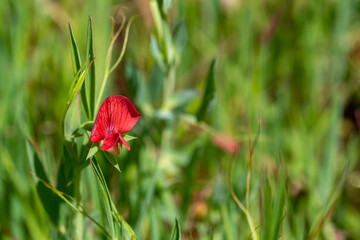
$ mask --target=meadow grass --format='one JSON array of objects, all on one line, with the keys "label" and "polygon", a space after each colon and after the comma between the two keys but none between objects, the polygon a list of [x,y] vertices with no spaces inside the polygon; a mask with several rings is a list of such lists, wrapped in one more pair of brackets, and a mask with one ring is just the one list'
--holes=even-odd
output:
[{"label": "meadow grass", "polygon": [[[131,239],[134,233],[138,239],[181,239],[221,239],[360,239],[359,182],[359,97],[359,3],[353,0],[313,1],[239,1],[225,0],[191,1],[140,0],[134,1],[6,1],[0,1],[0,164],[0,239]],[[91,146],[88,142],[89,133],[85,125],[78,131],[80,124],[94,120],[100,103],[109,95],[123,95],[132,100],[143,117],[128,134],[138,137],[130,142],[131,150],[123,148],[120,157],[111,160],[121,173],[106,159],[110,157],[99,150],[91,159],[86,159]],[[76,63],[77,51],[82,62]],[[90,15],[92,20],[92,29],[88,26]],[[121,27],[118,38],[112,38]],[[72,39],[69,30],[69,22],[72,28]],[[74,48],[74,38],[79,51]],[[93,55],[90,45],[93,40]]]}]

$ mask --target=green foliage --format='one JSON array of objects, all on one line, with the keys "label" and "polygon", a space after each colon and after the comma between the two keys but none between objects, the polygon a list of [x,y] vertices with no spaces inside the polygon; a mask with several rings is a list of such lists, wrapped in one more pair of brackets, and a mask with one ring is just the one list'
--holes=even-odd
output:
[{"label": "green foliage", "polygon": [[199,108],[197,113],[197,117],[198,121],[202,120],[207,112],[208,112],[211,105],[211,101],[213,101],[215,96],[215,65],[216,61],[214,60],[213,60],[210,66],[209,72],[208,72],[206,80],[206,87],[203,95],[202,102]]},{"label": "green foliage", "polygon": [[78,94],[71,103],[67,112],[66,113],[64,121],[64,135],[66,140],[70,141],[74,136],[73,134],[80,128],[81,120],[81,112],[80,97]]},{"label": "green foliage", "polygon": [[176,217],[171,234],[170,240],[180,240],[181,238],[181,232],[179,223]]},{"label": "green foliage", "polygon": [[99,149],[99,146],[97,144],[93,144],[89,151],[87,156],[86,159],[87,160],[95,155]]},{"label": "green foliage", "polygon": [[[334,1],[230,1],[224,0],[192,1],[150,0],[147,6],[136,1],[120,2],[127,8],[114,9],[119,2],[90,0],[80,4],[75,1],[45,2],[0,0],[0,116],[0,239],[180,239],[180,234],[185,239],[359,239],[359,133],[358,129],[359,87],[359,55],[357,10],[360,4],[354,0]],[[133,101],[141,114],[139,122],[124,138],[131,145],[131,151],[123,150],[118,158],[100,150],[100,145],[88,142],[100,103],[109,95],[124,95]],[[259,120],[262,131],[257,135]]]},{"label": "green foliage", "polygon": [[[88,93],[89,98],[85,101],[89,102],[89,119],[94,119],[95,105],[95,87],[96,83],[95,72],[95,63],[94,63],[90,66],[88,76],[89,80],[85,82],[87,87],[86,90],[89,94]],[[86,53],[86,58],[89,59],[95,59],[94,50],[93,38],[92,25],[92,20],[90,16],[89,17],[88,28],[87,32]]]},{"label": "green foliage", "polygon": [[[73,33],[70,23],[69,22],[69,27],[71,42],[71,50],[73,63],[73,67],[75,75],[79,72],[82,67],[81,66],[81,59],[76,40]],[[74,87],[74,91],[80,90],[81,94],[81,102],[84,108],[84,112],[87,119],[89,115],[89,110],[87,102],[88,102],[86,95],[86,88],[82,88],[82,82],[80,82],[79,86],[76,90]],[[90,26],[90,21],[89,24]],[[80,76],[79,79],[80,81]]]}]

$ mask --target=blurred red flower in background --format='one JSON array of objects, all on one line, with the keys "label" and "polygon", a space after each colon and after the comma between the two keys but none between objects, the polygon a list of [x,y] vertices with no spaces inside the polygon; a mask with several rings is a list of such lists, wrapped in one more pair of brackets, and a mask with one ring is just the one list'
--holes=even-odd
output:
[{"label": "blurred red flower in background", "polygon": [[139,119],[141,115],[137,111],[133,103],[127,98],[123,96],[109,96],[103,103],[100,108],[93,127],[91,135],[90,140],[95,143],[100,143],[101,149],[115,155],[119,155],[123,144],[129,151],[130,149],[128,144],[121,135],[126,133],[132,129]]},{"label": "blurred red flower in background", "polygon": [[238,142],[231,136],[223,133],[217,133],[219,134],[214,134],[212,140],[214,144],[223,150],[231,154],[233,154],[239,151],[240,147]]}]

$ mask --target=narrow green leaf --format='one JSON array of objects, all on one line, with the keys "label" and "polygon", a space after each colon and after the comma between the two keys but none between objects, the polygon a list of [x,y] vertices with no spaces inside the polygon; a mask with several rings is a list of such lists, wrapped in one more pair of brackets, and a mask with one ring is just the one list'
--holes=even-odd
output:
[{"label": "narrow green leaf", "polygon": [[[95,63],[93,63],[90,67],[89,72],[89,76],[88,74],[89,81],[87,81],[89,88],[87,88],[89,93],[89,119],[93,119],[95,115],[95,86],[96,82],[95,75]],[[87,48],[86,54],[87,52],[86,58],[89,59],[93,59],[95,58],[94,53],[93,42],[92,23],[92,19],[90,15],[89,18],[87,34],[87,45],[86,50]]]},{"label": "narrow green leaf", "polygon": [[150,0],[150,7],[153,17],[156,29],[157,36],[159,40],[160,43],[163,42],[163,35],[162,20],[161,10],[160,12],[161,5],[160,7],[159,4],[158,0]]},{"label": "narrow green leaf", "polygon": [[167,103],[166,104],[166,109],[171,110],[178,108],[182,108],[189,104],[191,100],[192,100],[197,96],[197,92],[193,89],[186,89],[182,91],[180,91],[171,96]]},{"label": "narrow green leaf", "polygon": [[66,140],[70,141],[74,132],[79,129],[80,125],[81,116],[80,107],[80,98],[78,94],[72,102],[67,112],[66,113],[64,121],[64,135]]},{"label": "narrow green leaf", "polygon": [[[113,236],[115,236],[115,239],[119,239],[116,236],[117,231],[114,230],[116,229],[115,224],[117,223],[121,225],[125,225],[125,227],[130,234],[132,239],[136,240],[137,239],[134,232],[130,226],[118,213],[116,208],[111,199],[111,196],[108,187],[107,187],[105,179],[100,167],[97,162],[95,158],[92,158],[94,159],[90,160],[92,167],[93,170],[100,187],[101,187],[103,193],[102,196],[104,206],[111,230]],[[122,226],[119,227],[122,228]]]},{"label": "narrow green leaf", "polygon": [[135,101],[139,106],[143,106],[144,104],[149,102],[149,92],[145,79],[143,75],[140,71],[134,64],[130,63],[127,63],[125,67],[125,75],[128,81],[130,89],[132,93],[135,97]]},{"label": "narrow green leaf", "polygon": [[87,155],[86,160],[94,156],[99,149],[99,146],[97,145],[93,145],[90,149]]},{"label": "narrow green leaf", "polygon": [[312,224],[310,228],[310,231],[308,235],[308,240],[316,239],[318,235],[319,235],[325,224],[327,220],[331,215],[333,212],[336,201],[339,197],[343,189],[345,183],[348,177],[349,171],[349,165],[347,165],[344,170],[340,180],[339,180],[337,185],[333,186],[332,192],[331,193],[328,198],[324,203],[323,207],[319,210],[317,216]]},{"label": "narrow green leaf", "polygon": [[121,221],[122,225],[125,225],[125,227],[130,234],[131,235],[131,239],[136,240],[137,240],[137,238],[134,232],[134,231],[128,223],[121,217]]},{"label": "narrow green leaf", "polygon": [[162,21],[162,22],[164,37],[163,46],[163,55],[165,56],[167,65],[170,66],[174,64],[175,60],[175,51],[173,42],[173,38],[169,23],[165,20]]},{"label": "narrow green leaf", "polygon": [[79,71],[74,78],[67,100],[66,104],[66,108],[65,110],[67,111],[71,103],[80,89],[81,88],[86,76],[89,69],[89,68],[93,62],[93,60],[88,64],[86,63],[81,67]]},{"label": "narrow green leaf", "polygon": [[150,239],[160,239],[160,227],[159,220],[158,220],[156,208],[153,206],[150,210]]},{"label": "narrow green leaf", "polygon": [[124,134],[123,139],[128,142],[133,140],[136,139],[137,139],[137,137],[129,135],[125,135]]},{"label": "narrow green leaf", "polygon": [[87,66],[87,60],[80,68],[75,75],[71,84],[71,87],[70,87],[67,99],[67,104],[70,105],[71,101],[69,100],[72,95],[77,95],[75,94],[78,92],[73,93],[74,88],[78,82],[81,75],[86,68]]},{"label": "narrow green leaf", "polygon": [[152,55],[160,68],[164,71],[166,67],[165,64],[164,56],[163,55],[159,45],[154,35],[151,35],[150,38],[150,50]]},{"label": "narrow green leaf", "polygon": [[267,239],[270,239],[277,240],[281,234],[281,228],[285,214],[285,190],[284,177],[282,173],[281,171],[278,177],[277,187],[277,191],[275,191],[275,194],[272,206],[272,216],[271,220],[269,219],[270,222],[272,226],[271,229],[270,238]]},{"label": "narrow green leaf", "polygon": [[[80,70],[81,66],[81,59],[77,44],[72,28],[70,23],[69,22],[69,27],[71,43],[71,49],[73,64],[74,73],[76,73]],[[85,116],[88,120],[89,115],[89,111],[87,102],[86,93],[86,89],[84,88],[82,88],[78,90],[82,91],[81,92],[81,102],[84,110]]]},{"label": "narrow green leaf", "polygon": [[91,132],[93,127],[94,121],[87,121],[80,125],[80,128]]},{"label": "narrow green leaf", "polygon": [[222,218],[222,223],[224,227],[224,236],[226,236],[226,239],[231,240],[235,240],[236,238],[236,225],[232,223],[234,222],[232,218],[231,217],[231,212],[230,205],[223,203],[220,207]]},{"label": "narrow green leaf", "polygon": [[149,184],[146,190],[145,199],[141,201],[139,214],[134,228],[136,233],[139,234],[141,228],[142,222],[146,214],[148,213],[150,205],[153,199],[155,191],[155,189],[158,179],[159,171],[160,173],[159,166],[159,161],[158,159],[154,159],[148,155],[144,147],[140,152],[140,159],[148,160],[150,163],[150,159],[155,161],[155,169],[150,179]]},{"label": "narrow green leaf", "polygon": [[175,223],[174,223],[171,235],[170,240],[179,240],[181,239],[181,235],[180,226],[178,222],[177,218],[175,218]]},{"label": "narrow green leaf", "polygon": [[81,67],[81,63],[80,54],[78,48],[73,32],[72,28],[70,23],[68,24],[69,28],[71,41],[71,49],[72,59],[74,74],[75,74],[79,71]]},{"label": "narrow green leaf", "polygon": [[95,158],[91,158],[93,159],[90,159],[92,168],[96,177],[98,183],[102,191],[102,194],[101,194],[107,219],[109,224],[110,232],[110,234],[114,237],[116,233],[115,232],[115,224],[113,216],[113,208],[111,197],[109,191],[107,187],[106,182],[99,166]]},{"label": "narrow green leaf", "polygon": [[184,50],[186,46],[188,39],[188,37],[185,22],[184,20],[181,20],[177,25],[175,28],[174,33],[174,45],[177,55],[178,59],[180,55]]},{"label": "narrow green leaf", "polygon": [[198,121],[199,121],[203,120],[206,114],[209,110],[211,103],[215,96],[215,64],[216,60],[214,59],[211,63],[210,67],[206,80],[206,86],[201,105],[199,109],[198,108],[197,117]]},{"label": "narrow green leaf", "polygon": [[172,2],[174,1],[172,0],[163,0],[162,3],[162,9],[165,14],[170,10]]},{"label": "narrow green leaf", "polygon": [[106,158],[120,173],[121,171],[118,163],[118,159],[115,156],[111,154],[106,151],[103,151]]},{"label": "narrow green leaf", "polygon": [[[37,192],[45,210],[54,224],[58,224],[59,206],[59,202],[55,195],[54,195],[52,191],[45,187],[38,179],[39,178],[34,177]],[[35,173],[38,176],[48,182],[48,178],[43,164],[38,155],[34,150],[30,141],[30,140],[26,142],[26,147],[28,158],[31,168],[31,172]]]},{"label": "narrow green leaf", "polygon": [[151,75],[149,82],[149,88],[148,86],[149,96],[150,100],[155,103],[159,101],[161,92],[162,92],[164,82],[165,74],[162,70],[158,64],[156,64],[153,69]]},{"label": "narrow green leaf", "polygon": [[111,238],[111,236],[104,227],[93,218],[85,211],[83,206],[79,205],[79,203],[76,207],[72,202],[76,201],[75,200],[75,199],[65,193],[64,193],[60,191],[56,188],[42,179],[37,176],[36,174],[32,173],[31,173],[34,177],[38,179],[43,185],[49,189],[55,194],[63,200],[71,207],[78,212],[82,214],[88,218],[102,230],[104,234],[110,238]]},{"label": "narrow green leaf", "polygon": [[268,174],[267,175],[266,171],[262,171],[261,178],[261,191],[262,195],[261,208],[261,220],[263,228],[263,235],[266,236],[270,236],[271,232],[272,212],[272,208],[271,189]]}]

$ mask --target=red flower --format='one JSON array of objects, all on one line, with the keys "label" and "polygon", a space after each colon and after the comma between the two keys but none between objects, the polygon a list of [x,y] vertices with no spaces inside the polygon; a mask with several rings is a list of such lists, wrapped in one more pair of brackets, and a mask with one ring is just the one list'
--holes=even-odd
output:
[{"label": "red flower", "polygon": [[130,131],[137,122],[141,115],[137,111],[135,107],[131,101],[127,98],[123,96],[109,96],[103,103],[100,108],[93,127],[91,135],[90,140],[95,143],[99,142],[102,150],[110,153],[119,156],[123,143],[127,149],[130,150],[129,144],[125,141],[121,135]]},{"label": "red flower", "polygon": [[238,142],[231,136],[223,133],[217,133],[219,134],[215,134],[212,139],[214,144],[216,145],[225,151],[231,154],[238,152],[240,147]]}]

